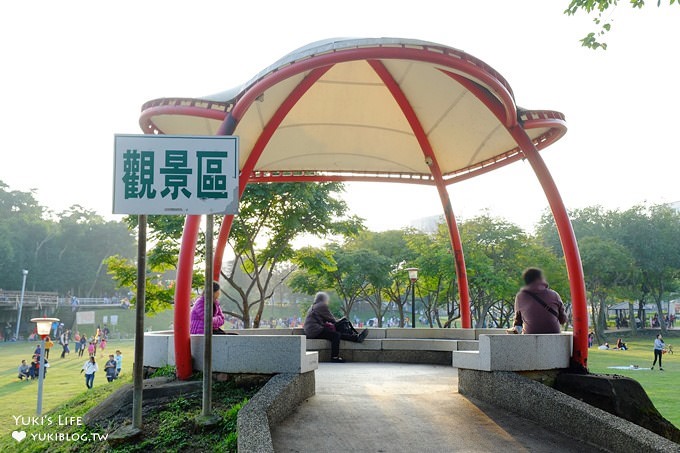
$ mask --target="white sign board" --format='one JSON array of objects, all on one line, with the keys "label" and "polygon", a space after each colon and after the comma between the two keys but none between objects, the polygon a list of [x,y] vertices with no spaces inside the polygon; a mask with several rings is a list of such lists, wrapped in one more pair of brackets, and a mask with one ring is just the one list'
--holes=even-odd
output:
[{"label": "white sign board", "polygon": [[93,311],[78,311],[76,314],[76,322],[78,325],[87,324],[95,324],[95,312]]},{"label": "white sign board", "polygon": [[161,135],[115,135],[113,214],[124,214],[198,215],[203,214],[236,214],[238,209],[238,181],[239,177],[238,136],[183,136]]},{"label": "white sign board", "polygon": [[118,324],[118,315],[111,315],[110,320],[112,325],[114,326]]}]

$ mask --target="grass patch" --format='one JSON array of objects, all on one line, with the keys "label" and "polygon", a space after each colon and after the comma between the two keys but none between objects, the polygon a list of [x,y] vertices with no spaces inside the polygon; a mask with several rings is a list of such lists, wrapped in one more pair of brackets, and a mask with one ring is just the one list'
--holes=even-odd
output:
[{"label": "grass patch", "polygon": [[[680,338],[665,338],[667,344],[678,344],[675,355],[663,354],[664,371],[659,371],[658,366],[653,370],[622,370],[608,368],[614,366],[622,366],[637,365],[641,368],[650,368],[653,361],[653,344],[654,334],[645,334],[645,336],[625,337],[622,331],[621,338],[631,348],[627,351],[611,350],[599,350],[595,347],[589,350],[589,370],[594,373],[623,375],[637,380],[645,390],[656,407],[663,416],[676,426],[680,426],[680,393],[677,387],[680,370]],[[616,339],[610,334],[611,344],[615,343]]]},{"label": "grass patch", "polygon": [[[82,397],[73,409],[81,410],[77,415],[83,415],[90,407],[90,401],[97,395],[107,395],[131,377],[134,352],[134,342],[129,340],[113,340],[108,342],[105,354],[114,353],[116,349],[120,349],[123,356],[123,366],[120,379],[111,383],[107,382],[103,369],[107,357],[100,358],[100,351],[97,352],[97,361],[101,370],[95,374],[94,389],[88,392],[85,386],[84,375],[79,373],[87,357],[87,353],[81,358],[77,357],[72,346],[72,353],[61,360],[61,346],[55,344],[50,353],[50,366],[45,377],[43,395],[43,415],[75,397]],[[17,368],[23,358],[29,363],[37,342],[20,342],[18,343],[0,343],[0,440],[4,440],[17,426],[12,416],[32,416],[36,415],[38,381],[20,381],[17,377]],[[0,447],[0,451],[9,451],[4,449]]]},{"label": "grass patch", "polygon": [[152,451],[177,452],[237,452],[237,435],[236,428],[238,412],[260,388],[253,388],[245,389],[236,387],[230,383],[215,383],[214,388],[214,399],[213,412],[221,419],[217,426],[208,431],[198,432],[195,427],[195,420],[201,413],[201,401],[200,396],[189,399],[182,397],[178,398],[161,410],[149,415],[144,421],[144,435],[145,439],[140,442],[115,448],[111,451],[122,453],[138,453]]}]

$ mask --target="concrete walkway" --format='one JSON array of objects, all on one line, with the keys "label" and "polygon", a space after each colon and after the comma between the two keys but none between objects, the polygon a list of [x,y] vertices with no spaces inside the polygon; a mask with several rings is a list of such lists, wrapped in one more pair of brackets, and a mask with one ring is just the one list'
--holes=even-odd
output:
[{"label": "concrete walkway", "polygon": [[589,452],[598,450],[499,409],[472,402],[457,393],[457,370],[451,367],[376,363],[354,363],[338,364],[322,363],[316,373],[316,395],[301,405],[299,409],[273,431],[273,440],[276,451],[281,453],[296,452],[322,453],[327,452],[526,452]]}]

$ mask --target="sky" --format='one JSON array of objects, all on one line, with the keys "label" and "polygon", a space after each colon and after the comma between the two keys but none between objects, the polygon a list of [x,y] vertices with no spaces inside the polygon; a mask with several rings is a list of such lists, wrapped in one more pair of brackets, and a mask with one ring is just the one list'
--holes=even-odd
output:
[{"label": "sky", "polygon": [[[519,107],[556,110],[566,114],[569,131],[563,139],[542,152],[569,209],[598,204],[610,208],[626,208],[641,202],[664,203],[680,200],[680,151],[674,131],[678,128],[679,78],[680,7],[651,4],[641,10],[632,10],[624,1],[614,12],[607,52],[582,49],[578,40],[595,27],[587,16],[568,17],[562,14],[569,0],[405,1],[254,1],[134,1],[98,2],[74,0],[59,2],[41,0],[30,2],[2,2],[0,9],[0,85],[2,146],[0,150],[0,179],[16,190],[36,189],[39,201],[57,213],[76,203],[111,218],[113,134],[142,132],[137,124],[142,103],[158,97],[197,97],[239,86],[280,57],[305,44],[329,37],[400,37],[427,40],[462,49],[497,69],[511,84]],[[456,217],[467,219],[486,211],[531,229],[548,205],[527,162],[519,162],[480,177],[448,187]],[[389,184],[350,183],[344,195],[353,213],[365,218],[367,227],[376,230],[400,228],[417,218],[440,214],[442,209],[434,188]]]}]

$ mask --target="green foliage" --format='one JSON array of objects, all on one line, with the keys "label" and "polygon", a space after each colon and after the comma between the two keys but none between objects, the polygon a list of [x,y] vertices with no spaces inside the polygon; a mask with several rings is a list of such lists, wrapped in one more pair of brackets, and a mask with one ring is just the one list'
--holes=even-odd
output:
[{"label": "green foliage", "polygon": [[26,192],[8,190],[8,186],[0,181],[0,269],[0,288],[18,290],[21,286],[21,269],[28,269],[27,289],[37,291],[53,291],[65,296],[70,292],[80,297],[100,297],[113,294],[115,290],[114,281],[108,277],[104,258],[116,254],[130,258],[134,253],[134,240],[123,223],[105,220],[94,212],[77,205],[57,214],[50,213],[37,202],[34,191]]},{"label": "green foliage", "polygon": [[[293,242],[302,235],[310,235],[318,237],[355,235],[362,228],[360,219],[347,216],[347,205],[338,195],[344,187],[339,183],[306,184],[302,183],[252,184],[247,187],[240,202],[238,215],[234,218],[229,243],[235,256],[234,261],[221,270],[222,277],[227,283],[222,289],[223,311],[242,320],[248,326],[258,327],[266,301],[294,270],[288,262],[294,258]],[[147,311],[160,311],[172,303],[173,290],[163,278],[165,272],[176,268],[184,220],[183,216],[149,216],[148,221],[150,243],[154,244],[148,254],[147,291]],[[136,279],[135,265],[132,261],[114,257],[109,262],[111,272],[120,286],[134,288]],[[197,267],[204,261],[204,237],[199,237],[195,256]],[[196,289],[204,286],[203,272],[194,272],[193,285]],[[137,217],[130,216],[126,220],[130,228],[137,228]]]},{"label": "green foliage", "polygon": [[[598,317],[598,311],[606,312],[605,307],[620,298],[638,301],[642,306],[649,297],[657,304],[658,311],[662,313],[661,301],[677,289],[680,275],[680,243],[677,239],[680,235],[680,213],[666,205],[636,206],[625,211],[615,210],[608,211],[598,206],[570,211],[571,222],[581,250],[587,289],[591,298],[591,304],[598,302],[594,310],[598,326],[604,326],[604,319]],[[552,217],[546,213],[537,228],[538,236],[544,244],[561,254],[557,232]],[[631,318],[630,325],[635,325]],[[639,317],[644,318],[641,311]]]},{"label": "green foliage", "polygon": [[[174,290],[168,282],[163,280],[163,273],[168,269],[166,263],[161,263],[153,267],[148,267],[146,275],[145,308],[145,312],[151,314],[160,312],[166,309],[172,304],[174,295]],[[110,274],[114,277],[120,287],[129,288],[133,289],[133,295],[131,302],[134,306],[136,299],[137,273],[137,267],[136,263],[130,260],[117,255],[111,256],[105,260],[107,266]]]},{"label": "green foliage", "polygon": [[151,378],[160,377],[176,377],[176,367],[171,365],[166,365],[166,366],[159,368],[150,376]]},{"label": "green foliage", "polygon": [[[585,37],[580,40],[582,46],[595,50],[598,49],[607,50],[607,43],[601,40],[612,29],[612,14],[620,2],[617,0],[571,0],[564,14],[573,16],[580,12],[584,12],[593,17],[593,21],[599,28],[594,32],[588,33]],[[631,7],[641,9],[645,4],[645,0],[630,0],[629,2]],[[669,0],[669,5],[673,5],[677,0]],[[657,7],[661,6],[662,0],[657,0]],[[606,12],[610,14],[605,16]],[[680,6],[680,1],[677,2]]]},{"label": "green foliage", "polygon": [[278,184],[252,184],[247,187],[239,205],[239,215],[235,218],[230,237],[230,244],[235,256],[234,265],[221,273],[231,288],[224,295],[237,309],[227,312],[241,319],[248,326],[258,327],[266,300],[271,298],[275,289],[285,281],[294,269],[283,265],[295,257],[293,241],[304,234],[318,237],[339,236],[352,236],[362,229],[361,220],[355,217],[347,217],[347,205],[337,195],[344,189],[341,183],[307,184],[303,183],[282,183]]}]

